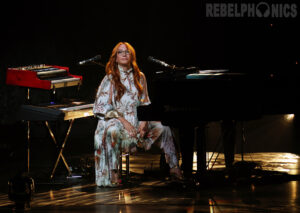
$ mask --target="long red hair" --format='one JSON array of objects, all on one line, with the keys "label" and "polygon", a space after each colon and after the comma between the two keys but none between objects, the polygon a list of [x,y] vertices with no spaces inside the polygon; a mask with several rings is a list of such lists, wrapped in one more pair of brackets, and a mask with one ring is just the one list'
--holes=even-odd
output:
[{"label": "long red hair", "polygon": [[113,82],[115,87],[117,91],[116,100],[119,101],[125,92],[126,88],[125,87],[121,82],[120,77],[120,72],[118,68],[118,65],[116,61],[117,53],[119,46],[123,44],[126,46],[130,53],[130,63],[133,70],[134,82],[136,88],[137,88],[139,96],[142,94],[143,88],[141,84],[139,82],[142,74],[137,64],[136,59],[136,54],[134,49],[129,43],[125,42],[119,42],[113,49],[109,60],[106,65],[106,69],[105,70],[107,75],[112,75]]}]

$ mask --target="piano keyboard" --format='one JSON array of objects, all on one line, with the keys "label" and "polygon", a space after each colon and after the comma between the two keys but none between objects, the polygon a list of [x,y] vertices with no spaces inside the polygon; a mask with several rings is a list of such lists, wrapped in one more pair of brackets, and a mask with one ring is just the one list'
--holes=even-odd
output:
[{"label": "piano keyboard", "polygon": [[74,86],[78,86],[82,84],[82,76],[74,75],[70,75],[68,67],[64,67],[53,65],[46,65],[40,64],[42,65],[22,66],[24,67],[9,68],[7,69],[6,82],[7,84],[12,85],[22,86],[30,88],[37,88],[50,90],[51,89]]},{"label": "piano keyboard", "polygon": [[93,116],[93,105],[95,104],[83,104],[85,105],[81,105],[70,107],[59,108],[59,110],[63,111],[64,115],[65,113],[64,120],[76,119],[77,118]]},{"label": "piano keyboard", "polygon": [[44,76],[46,76],[50,74],[51,75],[56,74],[60,73],[58,74],[65,73],[63,74],[67,73],[67,70],[63,69],[45,69],[41,70],[32,70],[37,72],[37,76],[41,77],[40,78]]},{"label": "piano keyboard", "polygon": [[66,78],[55,80],[51,80],[51,89],[58,88],[73,86],[77,86],[81,84],[81,80],[82,79],[73,77],[71,78]]},{"label": "piano keyboard", "polygon": [[48,121],[61,120],[61,119],[65,120],[69,120],[86,117],[93,116],[93,103],[87,104],[86,104],[82,102],[76,103],[77,102],[73,102],[69,104],[46,105],[41,106],[27,105],[22,105],[20,108],[19,112],[17,113],[17,117],[19,120],[36,121]]}]

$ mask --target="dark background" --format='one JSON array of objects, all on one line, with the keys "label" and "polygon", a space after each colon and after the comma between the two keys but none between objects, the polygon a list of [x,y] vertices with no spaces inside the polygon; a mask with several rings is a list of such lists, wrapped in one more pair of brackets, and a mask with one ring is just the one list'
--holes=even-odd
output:
[{"label": "dark background", "polygon": [[101,54],[103,65],[107,62],[112,49],[119,41],[127,41],[135,47],[139,66],[150,80],[157,68],[147,61],[147,57],[151,56],[177,66],[197,66],[203,69],[226,69],[235,68],[240,72],[271,72],[276,68],[280,67],[280,72],[289,72],[299,59],[299,33],[297,29],[299,25],[299,15],[295,18],[273,18],[269,19],[259,18],[205,18],[205,1],[150,1],[144,2],[118,1],[93,1],[89,0],[63,1],[52,0],[40,1],[33,0],[29,1],[11,1],[1,4],[1,46],[0,50],[1,88],[5,85],[5,72],[7,67],[22,66],[41,63],[53,65],[68,66],[72,74],[81,74],[84,79],[82,93],[84,97],[93,98],[95,90],[104,74],[104,69],[99,66],[77,66],[79,61]]},{"label": "dark background", "polygon": [[[79,0],[71,1],[45,0],[41,1],[33,0],[12,0],[1,4],[0,21],[1,32],[0,49],[0,109],[1,131],[7,133],[2,138],[10,138],[11,131],[16,132],[20,135],[24,131],[22,126],[14,126],[14,122],[11,117],[19,106],[24,100],[24,91],[17,87],[5,85],[5,73],[7,67],[22,66],[34,64],[44,64],[64,66],[70,67],[71,74],[78,74],[83,76],[83,84],[80,91],[81,98],[93,100],[97,88],[105,72],[102,67],[95,65],[77,66],[79,61],[101,54],[101,61],[104,65],[110,56],[112,48],[120,41],[126,41],[133,45],[136,50],[138,63],[150,82],[156,70],[161,68],[147,61],[147,57],[151,56],[177,66],[196,66],[202,69],[214,69],[233,68],[239,72],[266,73],[280,73],[284,75],[298,76],[299,50],[299,13],[296,19],[286,18],[277,19],[251,18],[205,18],[205,1],[141,1],[137,2],[127,1],[103,1]],[[4,142],[0,149],[5,151],[7,146]],[[94,130],[88,130],[91,136]]]},{"label": "dark background", "polygon": [[[113,47],[120,41],[128,41],[136,48],[139,64],[146,73],[151,71],[147,69],[149,65],[146,60],[150,54],[154,57],[179,66],[198,66],[202,68],[226,68],[239,65],[243,67],[264,65],[293,64],[299,59],[299,34],[297,29],[299,25],[298,18],[275,18],[271,19],[255,18],[205,18],[205,2],[196,1],[166,2],[151,1],[134,3],[130,1],[117,2],[113,1],[52,1],[30,1],[11,1],[2,6],[1,17],[1,65],[6,67],[42,63],[69,66],[76,72],[82,69],[75,65],[79,61],[101,53],[103,64],[107,61]],[[83,76],[91,74],[82,71]]]},{"label": "dark background", "polygon": [[148,69],[149,65],[146,59],[150,55],[154,57],[179,66],[198,66],[202,68],[229,68],[233,66],[248,67],[257,67],[253,71],[259,70],[259,66],[271,67],[279,64],[287,66],[299,60],[299,33],[297,29],[299,25],[299,18],[274,18],[270,19],[258,18],[205,18],[205,1],[161,1],[136,2],[126,1],[93,1],[89,0],[65,1],[40,1],[32,0],[30,1],[11,1],[1,6],[1,73],[5,72],[5,67],[44,63],[71,67],[71,72],[80,73],[85,77],[92,74],[81,67],[75,66],[78,61],[101,54],[103,64],[107,61],[113,47],[120,41],[127,41],[135,47],[139,64],[146,74],[154,71]]}]

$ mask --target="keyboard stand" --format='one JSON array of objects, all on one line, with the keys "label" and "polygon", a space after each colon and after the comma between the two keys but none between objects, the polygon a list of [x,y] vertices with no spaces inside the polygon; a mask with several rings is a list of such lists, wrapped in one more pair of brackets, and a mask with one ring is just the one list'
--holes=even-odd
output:
[{"label": "keyboard stand", "polygon": [[68,129],[62,144],[59,146],[53,132],[50,127],[48,121],[45,121],[45,125],[46,125],[49,131],[50,137],[51,135],[52,140],[56,146],[59,153],[53,168],[50,177],[50,179],[52,179],[56,170],[58,164],[61,158],[65,166],[68,171],[68,175],[71,175],[71,171],[70,168],[67,163],[62,153],[65,146],[68,138],[70,134],[74,121],[74,119],[71,119],[69,124]]},{"label": "keyboard stand", "polygon": [[[30,173],[30,158],[31,126],[31,121],[43,121],[48,129],[50,136],[58,151],[58,155],[55,163],[51,172],[50,179],[53,179],[56,170],[58,165],[59,161],[62,160],[68,172],[68,175],[71,175],[71,170],[63,154],[64,149],[72,128],[75,119],[83,118],[86,117],[93,116],[92,107],[93,109],[93,104],[85,104],[71,107],[67,107],[56,109],[49,108],[29,105],[23,105],[20,112],[17,114],[21,117],[17,117],[21,120],[26,121],[27,127],[27,172]],[[54,121],[62,119],[69,122],[66,134],[61,144],[58,142],[56,137],[49,124],[49,121]]]}]

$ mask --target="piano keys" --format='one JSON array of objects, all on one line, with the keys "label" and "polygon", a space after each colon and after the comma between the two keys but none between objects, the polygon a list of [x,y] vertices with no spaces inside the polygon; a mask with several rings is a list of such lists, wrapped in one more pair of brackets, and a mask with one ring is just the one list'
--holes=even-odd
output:
[{"label": "piano keys", "polygon": [[17,120],[34,121],[52,121],[65,120],[69,120],[93,116],[93,103],[87,103],[80,101],[74,101],[67,104],[66,103],[62,104],[51,104],[29,105],[22,105],[16,115],[17,119]]},{"label": "piano keys", "polygon": [[65,67],[53,65],[49,65],[39,64],[41,65],[24,66],[13,68],[8,68],[6,76],[6,84],[19,86],[31,88],[36,88],[48,90],[59,88],[74,86],[80,86],[82,83],[82,76],[70,74],[68,67]]},{"label": "piano keys", "polygon": [[93,112],[93,103],[89,103],[91,104],[85,104],[69,107],[58,108],[64,113],[64,120],[67,120],[80,118],[92,116],[94,115]]}]

